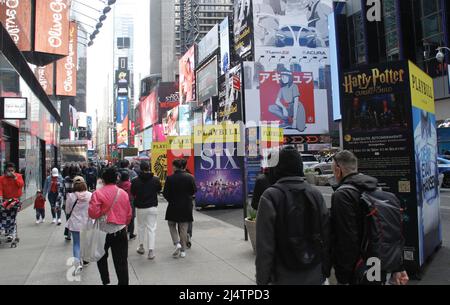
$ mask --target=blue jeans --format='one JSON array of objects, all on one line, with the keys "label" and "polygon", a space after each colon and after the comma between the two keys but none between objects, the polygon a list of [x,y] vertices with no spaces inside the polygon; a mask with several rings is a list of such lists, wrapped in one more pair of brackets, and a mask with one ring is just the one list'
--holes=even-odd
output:
[{"label": "blue jeans", "polygon": [[81,262],[80,251],[80,232],[71,231],[72,238],[73,242],[73,257],[77,259],[78,262]]}]

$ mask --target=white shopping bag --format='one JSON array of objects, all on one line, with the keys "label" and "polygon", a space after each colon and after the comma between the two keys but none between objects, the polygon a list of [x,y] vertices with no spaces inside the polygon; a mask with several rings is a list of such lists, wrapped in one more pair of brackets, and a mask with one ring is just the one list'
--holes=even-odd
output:
[{"label": "white shopping bag", "polygon": [[89,225],[81,233],[81,256],[82,260],[88,262],[93,263],[97,262],[105,255],[105,251],[106,233],[100,230],[100,224],[99,220],[94,221],[96,222],[89,221]]}]

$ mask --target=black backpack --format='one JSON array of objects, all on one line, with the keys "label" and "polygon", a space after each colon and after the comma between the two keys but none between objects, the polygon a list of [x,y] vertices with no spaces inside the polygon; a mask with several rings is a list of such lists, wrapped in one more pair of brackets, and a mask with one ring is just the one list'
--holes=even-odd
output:
[{"label": "black backpack", "polygon": [[279,183],[272,186],[284,194],[285,198],[284,202],[275,205],[277,217],[275,230],[277,247],[277,255],[286,267],[292,270],[307,270],[315,267],[323,262],[324,252],[324,238],[322,230],[321,215],[320,209],[316,201],[306,190],[305,185],[300,184],[292,187]]},{"label": "black backpack", "polygon": [[403,252],[405,243],[405,239],[403,233],[403,215],[404,211],[398,198],[393,194],[382,190],[378,190],[371,192],[362,192],[353,185],[343,185],[337,190],[350,189],[356,191],[361,194],[360,202],[362,206],[365,217],[363,224],[364,228],[361,249],[361,256],[355,268],[355,273],[364,276],[364,272],[367,267],[367,260],[370,258],[378,258],[381,263],[381,271],[386,274],[401,271],[403,264]]}]

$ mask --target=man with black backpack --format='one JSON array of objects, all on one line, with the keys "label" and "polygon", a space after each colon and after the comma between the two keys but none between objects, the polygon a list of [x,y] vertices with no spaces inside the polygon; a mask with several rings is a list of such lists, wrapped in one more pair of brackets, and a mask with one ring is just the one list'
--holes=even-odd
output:
[{"label": "man with black backpack", "polygon": [[375,178],[358,173],[358,159],[351,151],[343,151],[336,154],[333,158],[333,171],[337,184],[332,198],[331,219],[331,233],[332,261],[338,283],[344,285],[367,285],[372,284],[379,285],[383,284],[406,285],[409,281],[408,276],[403,267],[403,249],[404,245],[403,228],[403,211],[399,201],[395,195],[378,189],[378,182]]},{"label": "man with black backpack", "polygon": [[329,241],[329,213],[324,199],[319,191],[307,183],[303,177],[303,164],[301,156],[294,147],[285,147],[279,154],[273,153],[271,159],[279,161],[273,171],[277,183],[264,192],[260,201],[256,223],[256,280],[258,285],[272,284],[277,285],[321,285],[325,283],[330,274]]}]

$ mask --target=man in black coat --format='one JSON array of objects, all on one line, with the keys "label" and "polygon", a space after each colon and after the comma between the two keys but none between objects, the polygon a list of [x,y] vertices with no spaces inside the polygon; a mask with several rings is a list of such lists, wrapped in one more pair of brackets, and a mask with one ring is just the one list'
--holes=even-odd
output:
[{"label": "man in black coat", "polygon": [[[258,285],[322,285],[330,275],[329,242],[329,213],[324,199],[319,190],[307,183],[303,177],[303,160],[295,147],[286,147],[277,155],[278,164],[273,171],[274,178],[277,183],[274,187],[270,187],[265,191],[260,200],[256,224],[256,281]],[[315,217],[300,225],[310,226],[307,231],[313,231],[312,223],[318,223],[322,248],[319,254],[320,261],[305,268],[292,268],[292,262],[297,263],[297,257],[292,248],[286,246],[286,241],[291,240],[288,236],[288,226],[293,227],[293,223],[287,223],[285,217],[292,206],[286,194],[279,189],[280,186],[287,189],[291,192],[293,200],[292,204],[306,206],[304,207],[314,206],[317,213],[308,215]],[[298,218],[298,223],[303,221]],[[294,196],[296,193],[299,197]]]},{"label": "man in black coat", "polygon": [[169,204],[167,209],[166,216],[170,230],[171,235],[173,242],[176,247],[173,255],[174,259],[179,257],[184,258],[186,255],[185,249],[187,248],[188,232],[189,224],[193,222],[193,197],[197,191],[196,185],[193,176],[186,172],[183,165],[184,164],[183,160],[176,160],[173,162],[174,174],[167,178],[163,194]]}]

